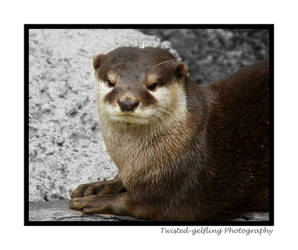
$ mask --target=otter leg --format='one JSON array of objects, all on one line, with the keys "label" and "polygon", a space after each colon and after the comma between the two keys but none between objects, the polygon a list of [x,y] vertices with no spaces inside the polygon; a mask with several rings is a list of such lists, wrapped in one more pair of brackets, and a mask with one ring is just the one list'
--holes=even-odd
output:
[{"label": "otter leg", "polygon": [[129,216],[142,219],[158,219],[159,214],[159,210],[152,206],[141,203],[136,203],[132,201],[129,192],[125,192],[117,194],[109,194],[102,196],[98,196],[94,195],[83,197],[77,198],[73,198],[70,202],[70,209],[81,210],[85,214],[109,214]]},{"label": "otter leg", "polygon": [[114,194],[119,193],[125,191],[125,189],[123,185],[121,180],[117,178],[114,179],[110,181],[97,182],[86,184],[79,185],[71,194],[71,198],[86,197],[84,196],[96,195],[98,196],[108,194]]}]

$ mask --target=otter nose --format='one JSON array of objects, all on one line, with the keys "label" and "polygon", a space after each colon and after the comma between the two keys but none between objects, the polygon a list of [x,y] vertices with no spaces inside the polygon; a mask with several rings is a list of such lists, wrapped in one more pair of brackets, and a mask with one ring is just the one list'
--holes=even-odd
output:
[{"label": "otter nose", "polygon": [[133,111],[138,107],[139,103],[138,101],[129,99],[127,100],[120,101],[120,100],[117,101],[121,111],[124,112],[129,112]]}]

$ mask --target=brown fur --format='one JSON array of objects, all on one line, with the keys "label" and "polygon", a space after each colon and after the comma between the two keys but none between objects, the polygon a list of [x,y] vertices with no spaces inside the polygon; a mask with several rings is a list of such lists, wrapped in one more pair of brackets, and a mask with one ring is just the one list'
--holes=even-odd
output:
[{"label": "brown fur", "polygon": [[[113,181],[81,185],[72,193],[71,208],[81,210],[85,213],[110,213],[120,215],[128,215],[144,219],[176,221],[206,221],[228,220],[250,211],[268,211],[269,205],[269,66],[267,61],[243,69],[232,75],[205,86],[200,86],[192,82],[183,63],[176,62],[171,54],[164,50],[153,48],[140,49],[134,48],[121,48],[104,55],[99,55],[93,60],[97,79],[105,81],[113,71],[115,87],[105,97],[99,108],[103,136],[109,153],[119,170],[118,176]],[[161,100],[154,98],[154,91],[150,92],[147,88],[154,82],[160,82],[160,88],[168,88],[169,105],[167,111],[151,118],[148,124],[136,124],[128,122],[112,121],[104,111],[102,105],[117,105],[117,101],[124,99],[140,102],[140,106],[136,110],[158,110]],[[181,95],[185,96],[185,108],[181,106]]]}]

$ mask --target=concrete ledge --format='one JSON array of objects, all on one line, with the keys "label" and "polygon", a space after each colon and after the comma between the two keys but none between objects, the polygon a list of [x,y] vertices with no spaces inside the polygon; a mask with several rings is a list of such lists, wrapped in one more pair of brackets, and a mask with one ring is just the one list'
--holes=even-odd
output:
[{"label": "concrete ledge", "polygon": [[54,201],[46,202],[42,201],[34,202],[29,202],[29,220],[32,221],[142,221],[135,218],[130,217],[126,216],[104,215],[85,215],[80,212],[74,211],[69,208],[69,200],[62,200],[58,201]]},{"label": "concrete ledge", "polygon": [[[73,211],[69,207],[69,200],[62,200],[58,201],[43,202],[45,201],[31,202],[29,204],[29,221],[143,221],[132,217],[125,216],[105,215],[84,215],[80,212]],[[236,219],[233,221],[269,221],[269,213],[251,213]]]}]

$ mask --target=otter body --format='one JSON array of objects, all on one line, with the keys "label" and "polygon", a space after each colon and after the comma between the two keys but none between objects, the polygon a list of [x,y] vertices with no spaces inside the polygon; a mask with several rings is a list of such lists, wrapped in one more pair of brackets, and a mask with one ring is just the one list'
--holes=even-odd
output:
[{"label": "otter body", "polygon": [[220,221],[232,219],[246,212],[267,211],[269,207],[269,64],[265,62],[245,68],[230,76],[201,87],[190,80],[185,63],[177,62],[169,52],[156,48],[141,48],[123,47],[104,55],[98,55],[94,60],[95,75],[98,81],[97,90],[97,103],[104,140],[109,153],[119,170],[117,177],[111,181],[80,185],[72,194],[71,208],[80,210],[84,213],[109,213],[119,215],[128,215],[143,219],[177,221]]}]

